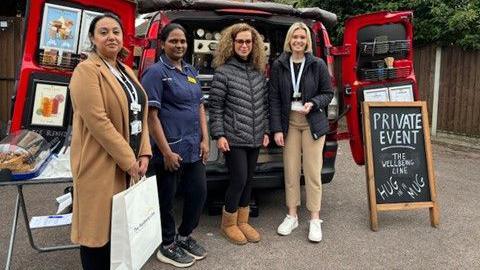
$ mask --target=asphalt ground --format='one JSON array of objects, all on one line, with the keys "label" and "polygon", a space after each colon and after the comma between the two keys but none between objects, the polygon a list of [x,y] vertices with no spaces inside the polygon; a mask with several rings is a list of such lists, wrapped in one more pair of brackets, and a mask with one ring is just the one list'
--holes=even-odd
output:
[{"label": "asphalt ground", "polygon": [[[276,234],[276,228],[283,219],[285,214],[283,190],[271,190],[260,192],[260,217],[251,219],[251,223],[259,229],[263,237],[260,243],[237,246],[226,241],[219,232],[220,217],[203,214],[200,225],[194,233],[194,237],[206,247],[209,253],[207,258],[197,263],[189,269],[480,269],[480,152],[462,148],[451,148],[437,144],[433,145],[434,168],[436,173],[437,193],[440,210],[440,225],[437,229],[430,226],[428,210],[422,210],[379,213],[379,232],[370,231],[365,174],[364,168],[354,165],[347,142],[340,142],[336,168],[337,172],[332,183],[323,186],[323,201],[321,214],[324,238],[321,243],[315,244],[308,242],[308,214],[303,206],[300,213],[300,225],[290,236],[282,237]],[[81,269],[78,250],[38,253],[30,247],[21,215],[11,269]],[[54,198],[62,193],[65,185],[25,186],[26,201],[30,216],[52,214],[56,208]],[[0,268],[5,265],[16,192],[13,187],[0,187]],[[65,244],[69,242],[69,227],[34,231],[34,235],[39,245]],[[158,262],[153,255],[143,269],[175,269]]]}]

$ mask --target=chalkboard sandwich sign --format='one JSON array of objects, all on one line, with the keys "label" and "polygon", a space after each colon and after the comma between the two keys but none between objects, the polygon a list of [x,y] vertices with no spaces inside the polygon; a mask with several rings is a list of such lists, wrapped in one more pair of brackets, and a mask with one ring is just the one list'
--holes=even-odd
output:
[{"label": "chalkboard sandwich sign", "polygon": [[363,117],[364,139],[365,144],[367,185],[369,198],[371,230],[378,231],[378,211],[407,210],[426,208],[430,210],[431,225],[435,227],[439,224],[439,214],[435,188],[435,178],[433,169],[427,108],[425,102],[364,102],[363,107]]}]

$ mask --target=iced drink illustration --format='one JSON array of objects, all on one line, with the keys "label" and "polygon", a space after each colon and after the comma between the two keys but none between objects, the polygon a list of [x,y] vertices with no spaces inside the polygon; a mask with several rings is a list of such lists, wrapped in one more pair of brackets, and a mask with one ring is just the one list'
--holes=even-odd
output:
[{"label": "iced drink illustration", "polygon": [[50,117],[52,113],[53,105],[53,100],[47,97],[43,97],[42,100],[42,115],[45,117]]},{"label": "iced drink illustration", "polygon": [[52,100],[52,114],[56,114],[58,113],[59,101],[59,100],[55,98],[53,99]]}]

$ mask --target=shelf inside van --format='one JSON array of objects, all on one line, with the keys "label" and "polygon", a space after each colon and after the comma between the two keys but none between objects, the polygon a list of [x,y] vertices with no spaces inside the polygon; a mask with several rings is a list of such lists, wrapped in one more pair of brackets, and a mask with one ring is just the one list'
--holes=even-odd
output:
[{"label": "shelf inside van", "polygon": [[389,79],[394,79],[407,77],[410,73],[412,68],[408,67],[394,67],[392,68],[382,68],[368,69],[362,68],[359,70],[359,74],[360,80],[369,81],[379,81]]},{"label": "shelf inside van", "polygon": [[395,41],[365,42],[361,42],[359,46],[359,52],[361,55],[368,56],[388,54],[399,53],[408,51],[410,47],[410,40],[393,40]]}]

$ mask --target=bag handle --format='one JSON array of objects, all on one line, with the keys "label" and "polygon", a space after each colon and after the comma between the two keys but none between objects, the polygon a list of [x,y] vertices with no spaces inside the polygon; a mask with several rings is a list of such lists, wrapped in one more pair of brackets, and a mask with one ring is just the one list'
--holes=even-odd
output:
[{"label": "bag handle", "polygon": [[134,177],[130,177],[130,180],[129,187],[131,187],[146,179],[146,176],[144,175],[142,176],[137,180],[139,181],[136,181]]}]

